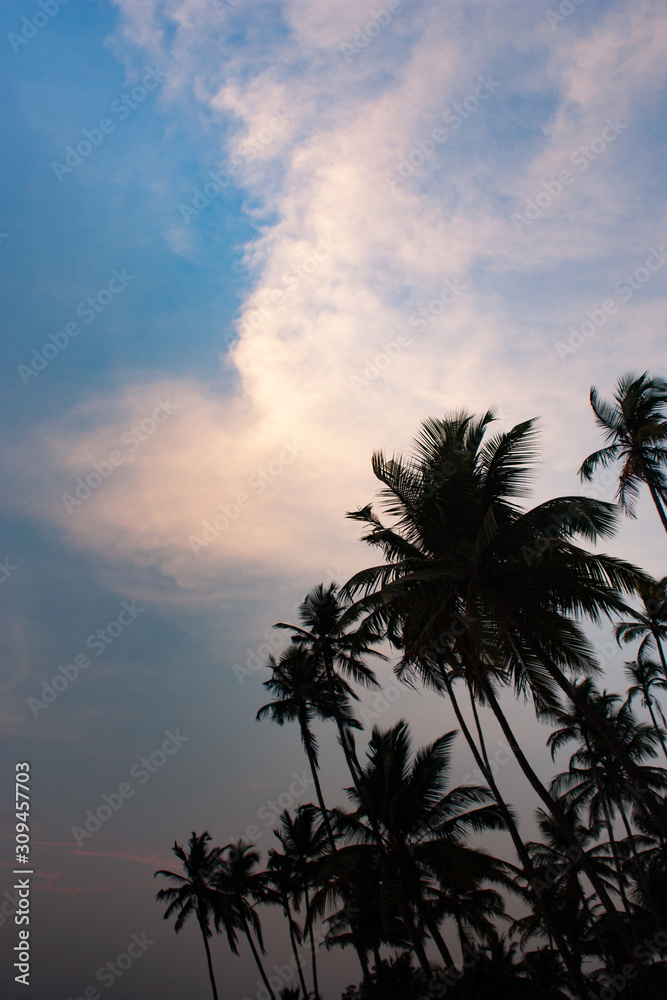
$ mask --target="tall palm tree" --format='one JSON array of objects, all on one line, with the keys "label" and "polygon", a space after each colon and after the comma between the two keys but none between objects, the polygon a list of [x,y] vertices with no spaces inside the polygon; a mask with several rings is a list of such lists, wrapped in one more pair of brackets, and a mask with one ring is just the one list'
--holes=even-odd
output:
[{"label": "tall palm tree", "polygon": [[[325,824],[317,821],[317,809],[311,804],[306,804],[298,807],[294,816],[285,810],[280,817],[280,826],[273,831],[283,848],[282,853],[271,847],[269,854],[269,868],[272,872],[276,867],[288,873],[291,884],[291,902],[298,912],[303,901],[306,913],[309,912],[317,864],[325,852],[327,836]],[[311,952],[311,961],[314,995],[314,1000],[319,1000],[319,988],[313,923],[311,921],[308,930]]]},{"label": "tall palm tree", "polygon": [[357,617],[340,593],[333,582],[329,587],[319,584],[309,593],[299,608],[300,625],[277,623],[274,627],[292,631],[291,641],[299,648],[308,651],[325,673],[329,686],[340,741],[351,778],[355,783],[358,766],[349,736],[349,726],[338,706],[336,680],[343,674],[358,684],[369,687],[378,686],[373,672],[364,661],[364,657],[371,656],[385,660],[384,655],[371,647],[379,640],[379,635],[365,627],[351,628]]},{"label": "tall palm tree", "polygon": [[[542,840],[538,842],[529,842],[527,846],[538,875],[539,892],[549,894],[554,905],[562,916],[562,921],[569,944],[581,964],[585,957],[596,954],[603,959],[610,969],[615,967],[614,959],[598,932],[596,912],[600,905],[589,899],[581,881],[578,853],[574,853],[551,816],[542,809],[537,809],[536,815]],[[603,849],[596,841],[599,831],[596,827],[584,826],[580,818],[578,806],[565,802],[566,815],[591,863],[597,867],[600,877],[607,879],[614,874],[601,856]],[[540,914],[534,913],[525,923],[529,930],[537,923]]]},{"label": "tall palm tree", "polygon": [[[614,820],[616,813],[620,816],[626,831],[629,846],[640,878],[642,874],[634,832],[631,828],[627,807],[633,800],[628,793],[628,779],[617,759],[610,754],[606,746],[577,709],[561,712],[561,727],[553,732],[547,742],[554,756],[558,748],[571,741],[577,742],[577,748],[570,760],[568,771],[555,777],[551,787],[558,793],[565,792],[566,800],[576,805],[584,803],[588,804],[589,820],[594,826],[603,823],[606,828],[617,874],[618,888],[627,916],[632,917],[625,889],[625,879],[614,831]],[[667,789],[667,770],[642,762],[654,756],[658,736],[650,724],[640,723],[633,717],[627,702],[619,706],[620,699],[618,695],[597,692],[589,678],[578,684],[579,689],[614,726],[620,739],[643,773],[645,786],[659,793]],[[650,888],[646,886],[646,891],[650,896]]]},{"label": "tall palm tree", "polygon": [[308,1000],[309,993],[305,980],[298,947],[301,943],[302,938],[301,931],[294,919],[292,908],[295,896],[300,890],[300,886],[296,884],[290,860],[272,849],[269,852],[269,859],[268,868],[270,885],[275,893],[275,902],[282,906],[287,921],[290,940],[298,976],[304,1000]]},{"label": "tall palm tree", "polygon": [[240,930],[244,933],[263,982],[272,1000],[276,1000],[262,963],[260,953],[265,953],[260,920],[255,908],[256,903],[269,901],[270,897],[268,874],[257,870],[260,856],[258,850],[241,839],[221,849],[229,853],[220,860],[212,879],[212,886],[215,891],[214,921],[218,930],[224,927],[230,947],[234,954],[239,955],[236,931]]},{"label": "tall palm tree", "polygon": [[648,371],[639,376],[629,372],[619,379],[612,404],[601,399],[596,388],[591,387],[590,400],[598,424],[605,432],[606,446],[586,458],[579,471],[582,479],[591,481],[597,466],[607,467],[618,460],[622,462],[617,495],[620,505],[629,516],[635,516],[635,506],[641,482],[647,485],[663,525],[667,532],[667,478],[661,468],[667,465],[667,420],[664,409],[667,402],[667,381],[659,377],[649,377]]},{"label": "tall palm tree", "polygon": [[[487,700],[530,783],[575,847],[576,841],[560,809],[527,760],[495,696],[494,684],[512,682],[518,694],[531,693],[539,709],[558,707],[557,690],[576,702],[609,742],[640,789],[639,774],[609,727],[576,692],[566,672],[594,672],[598,669],[590,645],[575,617],[584,616],[595,622],[602,616],[626,610],[618,591],[632,592],[643,576],[634,566],[608,556],[590,553],[574,543],[577,535],[592,541],[612,535],[618,515],[616,506],[584,497],[557,498],[525,511],[515,502],[526,495],[534,460],[535,421],[527,421],[487,440],[485,436],[494,414],[488,412],[479,420],[460,412],[446,419],[424,421],[412,458],[373,456],[374,475],[382,482],[381,505],[395,523],[385,526],[370,505],[349,515],[369,526],[364,539],[382,550],[388,562],[357,574],[344,588],[345,593],[366,593],[357,605],[366,609],[375,628],[385,625],[390,640],[403,652],[398,671],[432,676],[446,667],[462,669],[470,686]],[[613,921],[617,912],[599,878],[595,887]],[[658,825],[667,831],[667,820],[648,795],[646,803]],[[626,937],[626,947],[631,955],[631,941]]]},{"label": "tall palm tree", "polygon": [[[354,787],[347,790],[358,809],[347,819],[347,834],[353,845],[343,850],[343,859],[355,858],[362,867],[376,871],[380,889],[381,911],[397,907],[409,932],[415,925],[414,917],[425,925],[446,965],[453,966],[451,954],[440,932],[436,914],[442,910],[446,891],[457,890],[462,894],[478,887],[482,880],[503,881],[503,866],[495,859],[466,845],[468,833],[505,828],[498,807],[490,804],[491,793],[483,786],[460,786],[446,791],[451,767],[451,749],[456,731],[450,732],[413,754],[408,725],[401,721],[385,732],[374,727],[368,749],[368,764],[359,773],[360,795]],[[414,940],[415,950],[425,972],[423,951],[418,940]],[[379,845],[374,832],[379,826],[382,836]]]},{"label": "tall palm tree", "polygon": [[[318,775],[318,745],[310,726],[314,717],[335,719],[347,757],[349,751],[348,730],[361,727],[349,709],[349,699],[359,700],[344,678],[323,667],[317,643],[313,649],[308,642],[301,642],[286,650],[277,662],[271,656],[270,665],[274,674],[263,684],[278,698],[258,709],[257,720],[269,715],[281,726],[287,721],[298,721],[301,735],[315,784],[316,794],[333,854],[337,849],[328,811],[325,805]],[[365,952],[355,930],[355,946],[366,982],[371,990],[372,986]],[[350,672],[362,677],[370,673],[363,663],[357,663],[353,654]]]},{"label": "tall palm tree", "polygon": [[331,846],[335,851],[335,841],[319,780],[318,743],[311,727],[315,718],[326,720],[335,719],[345,728],[362,728],[350,711],[349,704],[350,699],[358,700],[358,696],[342,677],[338,676],[330,680],[313,654],[303,647],[293,646],[281,654],[278,662],[271,656],[268,664],[274,673],[263,685],[276,697],[257,711],[256,719],[260,720],[268,716],[281,726],[287,722],[297,722],[315,786],[316,794]]},{"label": "tall palm tree", "polygon": [[[655,730],[660,740],[664,754],[667,758],[667,745],[665,741],[665,733],[667,725],[661,706],[653,694],[653,690],[667,691],[667,684],[664,679],[659,665],[640,652],[636,660],[631,662],[626,662],[624,668],[626,676],[632,683],[627,691],[626,704],[631,707],[633,699],[641,694],[644,707],[649,711]],[[662,724],[662,728],[657,725],[656,710],[660,716]]]},{"label": "tall palm tree", "polygon": [[667,639],[667,577],[657,580],[647,577],[646,582],[641,582],[637,589],[637,593],[643,604],[642,610],[629,609],[632,620],[619,623],[615,629],[617,643],[623,642],[628,643],[637,639],[641,639],[637,657],[647,654],[650,644],[654,645],[659,656],[665,678],[667,681],[667,660],[662,642]]},{"label": "tall palm tree", "polygon": [[188,917],[194,913],[200,928],[204,943],[209,974],[214,1000],[219,1000],[214,976],[208,940],[211,935],[209,920],[215,912],[216,896],[213,882],[221,862],[222,849],[217,847],[209,849],[207,845],[211,838],[207,831],[198,837],[194,831],[187,845],[187,852],[182,846],[175,842],[172,850],[183,864],[185,876],[166,870],[157,870],[155,876],[162,875],[176,882],[175,886],[159,890],[156,899],[169,902],[163,918],[168,920],[176,911],[178,914],[175,925],[176,934],[180,931]]}]

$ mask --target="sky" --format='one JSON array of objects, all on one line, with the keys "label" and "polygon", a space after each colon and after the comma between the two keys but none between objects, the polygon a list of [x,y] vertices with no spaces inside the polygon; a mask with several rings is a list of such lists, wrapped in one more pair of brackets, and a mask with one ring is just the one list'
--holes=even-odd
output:
[{"label": "sky", "polygon": [[[125,1000],[155,995],[194,1000],[209,994],[203,948],[194,925],[177,937],[155,900],[154,870],[172,866],[171,845],[207,829],[219,846],[252,830],[263,852],[272,844],[272,801],[312,801],[296,730],[253,721],[265,700],[266,659],[285,643],[274,622],[295,620],[298,604],[319,581],[343,581],[375,559],[343,514],[373,499],[372,452],[407,452],[422,420],[462,408],[479,413],[492,406],[500,429],[539,416],[541,453],[533,500],[579,492],[578,467],[602,443],[587,397],[592,384],[607,398],[624,371],[666,373],[664,322],[667,268],[665,204],[667,9],[656,0],[514,0],[379,0],[377,7],[339,0],[6,0],[1,13],[5,147],[0,214],[3,309],[3,518],[2,533],[4,787],[12,786],[16,761],[31,764],[31,1000],[75,1000],[89,988]],[[420,745],[456,725],[443,701],[395,687],[389,662],[377,675],[394,700],[375,713],[381,726],[406,715]],[[664,540],[649,499],[642,497],[636,521],[625,521],[607,549],[662,577]],[[17,936],[12,910],[14,814],[4,816],[0,939],[10,997],[26,995],[6,970]],[[247,953],[235,958],[221,937],[211,943],[222,996],[255,1000],[258,976]],[[322,729],[323,782],[328,798],[343,805],[346,780],[334,735]],[[322,953],[326,1000],[360,977],[352,956]],[[542,729],[507,700],[527,747],[549,772]],[[289,961],[289,943],[279,917],[267,914],[268,967]],[[529,813],[534,805],[511,761],[501,771],[509,796]],[[98,829],[81,837],[84,822],[124,785],[128,795]],[[122,977],[96,974],[129,948],[135,934],[143,944]],[[620,681],[624,654],[598,639],[610,686]],[[613,474],[590,486],[589,495],[614,498]],[[462,781],[472,763],[460,746],[455,778]]]}]

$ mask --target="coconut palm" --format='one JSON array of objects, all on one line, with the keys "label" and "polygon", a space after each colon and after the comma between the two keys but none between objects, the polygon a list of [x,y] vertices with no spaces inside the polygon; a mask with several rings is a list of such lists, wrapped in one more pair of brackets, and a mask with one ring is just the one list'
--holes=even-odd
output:
[{"label": "coconut palm", "polygon": [[298,609],[301,626],[278,622],[274,627],[292,631],[291,641],[300,649],[308,651],[325,674],[330,688],[331,699],[341,745],[352,780],[356,782],[357,764],[349,735],[349,726],[338,706],[338,694],[335,681],[342,674],[359,684],[369,687],[378,685],[373,672],[364,661],[364,657],[371,656],[385,660],[384,655],[371,647],[379,640],[379,635],[368,628],[351,628],[355,621],[355,615],[350,609],[349,604],[340,594],[336,585],[332,583],[329,587],[319,584],[309,593]]},{"label": "coconut palm", "polygon": [[658,581],[648,577],[646,582],[639,585],[636,591],[643,604],[642,610],[628,609],[633,620],[619,623],[614,631],[618,642],[628,643],[637,639],[641,640],[638,650],[638,657],[647,654],[651,644],[653,644],[659,656],[665,678],[667,681],[667,660],[662,643],[667,637],[667,576]]},{"label": "coconut palm", "polygon": [[659,377],[651,377],[645,372],[639,376],[629,372],[619,379],[612,404],[602,400],[594,386],[590,391],[590,401],[598,424],[605,432],[606,446],[586,458],[579,471],[582,479],[591,481],[598,466],[607,467],[618,460],[622,462],[617,497],[625,513],[633,517],[641,482],[647,485],[663,525],[667,532],[667,478],[662,470],[667,464],[667,420],[664,409],[667,399],[667,381]]},{"label": "coconut palm", "polygon": [[[451,750],[455,732],[450,732],[413,754],[408,724],[401,720],[385,733],[374,727],[368,749],[367,764],[359,772],[360,795],[354,787],[347,790],[358,810],[344,822],[351,845],[345,850],[344,859],[355,858],[361,866],[376,871],[380,892],[380,912],[387,914],[397,909],[409,932],[415,925],[413,917],[424,924],[447,965],[453,966],[452,958],[438,927],[437,912],[442,912],[447,892],[458,891],[460,895],[480,887],[482,880],[503,881],[503,868],[497,860],[465,845],[468,833],[504,828],[504,821],[488,789],[481,786],[461,786],[447,790],[451,768]],[[422,949],[415,940],[415,951],[424,968]],[[379,845],[374,832],[378,826],[382,835]]]},{"label": "coconut palm", "polygon": [[[272,656],[269,664],[274,673],[263,685],[278,697],[260,708],[257,714],[257,720],[269,715],[281,726],[288,721],[298,721],[302,739],[313,777],[316,793],[332,852],[336,852],[336,843],[318,777],[318,745],[310,726],[313,718],[335,719],[344,748],[349,747],[347,732],[353,728],[361,728],[349,710],[349,699],[359,700],[344,678],[330,670],[325,670],[318,655],[319,646],[312,650],[307,642],[294,645],[283,653],[277,663]],[[357,938],[355,945],[366,981],[372,986],[365,951]],[[363,663],[355,663],[354,657],[351,672],[362,677],[370,673]]]},{"label": "coconut palm", "polygon": [[[626,704],[631,707],[633,699],[641,695],[642,704],[649,711],[655,730],[659,737],[664,754],[667,758],[667,746],[665,742],[665,732],[667,725],[662,709],[654,694],[654,690],[667,691],[667,684],[664,679],[661,668],[658,664],[650,660],[640,652],[636,660],[631,662],[626,662],[624,668],[626,676],[631,683],[627,691]],[[656,711],[660,716],[662,728],[657,724]]]},{"label": "coconut palm", "polygon": [[[271,848],[269,852],[269,871],[280,870],[288,876],[291,888],[291,902],[295,909],[299,911],[303,902],[307,914],[310,909],[310,898],[312,894],[318,861],[325,853],[327,834],[324,822],[317,822],[317,809],[311,804],[306,804],[297,808],[294,817],[287,810],[280,815],[280,826],[273,831],[283,848],[283,853]],[[314,929],[311,921],[308,931],[311,951],[311,960],[314,994],[314,1000],[319,1000],[319,992]],[[304,996],[309,996],[304,986]]]},{"label": "coconut palm", "polygon": [[268,872],[270,885],[275,894],[275,902],[282,907],[288,926],[288,930],[296,968],[304,1000],[308,999],[309,993],[305,980],[300,956],[298,948],[302,940],[301,931],[294,918],[292,909],[294,901],[294,894],[300,890],[296,885],[289,859],[271,850],[269,856]]},{"label": "coconut palm", "polygon": [[[561,727],[552,733],[547,741],[553,756],[560,747],[571,741],[577,742],[577,748],[570,760],[568,771],[555,777],[551,788],[558,793],[564,792],[566,800],[574,805],[587,804],[590,823],[594,826],[603,824],[606,829],[617,875],[618,890],[629,919],[631,912],[625,888],[625,877],[614,829],[614,818],[618,813],[626,830],[628,844],[640,879],[642,875],[635,836],[631,828],[627,805],[634,804],[637,813],[636,801],[628,793],[629,781],[617,759],[610,754],[606,746],[577,709],[561,712]],[[614,727],[620,740],[643,774],[643,786],[660,794],[667,788],[667,770],[643,762],[654,756],[658,737],[652,726],[635,720],[627,703],[619,706],[620,699],[618,695],[597,692],[589,678],[578,685],[580,691]],[[648,884],[645,892],[650,896]]]},{"label": "coconut palm", "polygon": [[[348,515],[369,526],[363,539],[382,550],[387,562],[357,574],[343,590],[366,595],[356,603],[369,613],[370,627],[386,626],[388,637],[402,651],[398,674],[418,673],[424,680],[438,678],[444,667],[461,669],[476,696],[486,698],[530,783],[564,831],[577,844],[559,808],[527,760],[499,704],[493,687],[511,682],[519,695],[531,694],[540,711],[557,709],[559,690],[579,705],[613,748],[635,782],[640,777],[609,725],[577,694],[567,673],[595,672],[598,668],[590,645],[575,617],[584,616],[597,623],[601,616],[627,610],[619,591],[632,592],[643,577],[635,567],[613,557],[591,553],[574,543],[578,535],[592,542],[613,534],[619,513],[614,505],[582,497],[557,498],[525,511],[515,501],[527,495],[530,472],[535,460],[535,421],[527,421],[489,439],[485,436],[494,414],[487,412],[479,421],[462,412],[441,420],[424,421],[412,458],[373,456],[374,475],[383,483],[380,504],[393,523],[386,527],[370,505]],[[594,885],[613,921],[616,910],[599,879]],[[647,804],[657,824],[667,831],[667,821],[647,795]]]},{"label": "coconut palm", "polygon": [[178,913],[174,930],[178,933],[190,915],[194,913],[200,928],[204,943],[209,974],[214,1000],[218,999],[208,940],[211,935],[209,920],[215,912],[216,898],[213,882],[221,862],[222,849],[217,847],[209,849],[207,845],[211,838],[206,830],[200,837],[194,831],[187,845],[187,851],[175,841],[172,850],[181,861],[186,875],[164,870],[155,871],[155,876],[162,875],[176,882],[175,886],[159,890],[156,900],[169,902],[163,918],[168,919],[176,912]]},{"label": "coconut palm", "polygon": [[276,698],[259,709],[255,719],[260,720],[268,716],[279,725],[294,721],[298,723],[302,742],[306,753],[315,786],[316,794],[332,849],[335,850],[335,842],[319,779],[318,743],[311,727],[315,718],[336,720],[345,728],[362,728],[350,711],[349,704],[350,699],[358,700],[358,696],[342,677],[336,676],[330,680],[314,656],[305,648],[294,646],[285,651],[277,661],[270,656],[269,665],[273,672],[264,685]]},{"label": "coconut palm", "polygon": [[241,930],[245,935],[264,984],[272,1000],[276,1000],[262,963],[260,953],[265,953],[260,920],[255,908],[256,903],[271,901],[268,874],[257,870],[260,856],[258,851],[251,845],[241,839],[222,849],[227,854],[221,858],[211,881],[212,887],[215,891],[214,902],[214,918],[217,931],[224,928],[231,950],[238,956],[237,930]]}]

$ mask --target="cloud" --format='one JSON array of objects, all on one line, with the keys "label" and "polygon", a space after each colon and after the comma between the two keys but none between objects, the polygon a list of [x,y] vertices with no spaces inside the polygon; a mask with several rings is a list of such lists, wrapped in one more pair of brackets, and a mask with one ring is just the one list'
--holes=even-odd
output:
[{"label": "cloud", "polygon": [[[37,435],[18,460],[17,505],[56,526],[70,542],[107,562],[158,572],[186,591],[224,590],[223,573],[302,572],[313,563],[349,557],[353,535],[341,514],[372,496],[371,451],[406,447],[422,418],[464,405],[476,409],[497,403],[506,422],[543,412],[556,463],[577,468],[568,439],[586,408],[594,356],[616,375],[627,365],[628,346],[614,320],[589,350],[579,352],[564,382],[554,344],[610,281],[594,282],[539,312],[531,332],[524,310],[497,282],[558,271],[569,281],[573,268],[618,268],[631,258],[624,229],[632,214],[636,246],[649,245],[661,209],[636,204],[618,178],[640,155],[642,128],[636,106],[655,89],[665,53],[667,14],[651,3],[605,10],[574,40],[568,27],[552,32],[521,5],[483,5],[488,16],[471,24],[466,4],[404,6],[347,62],[339,47],[363,25],[357,5],[297,0],[282,5],[241,3],[222,18],[203,0],[117,1],[123,18],[112,47],[134,46],[165,61],[169,78],[163,92],[175,115],[203,108],[220,121],[220,164],[240,158],[239,183],[252,197],[261,235],[245,247],[245,268],[254,283],[239,312],[237,343],[217,360],[236,376],[234,393],[177,377],[128,381],[114,398],[85,401]],[[179,408],[135,452],[121,447],[124,462],[80,504],[67,508],[61,494],[69,493],[166,394]],[[569,164],[573,149],[596,138],[607,119],[627,116],[628,124],[521,233],[510,220]],[[656,311],[634,301],[622,318],[623,330],[637,318],[639,344],[650,337]],[[520,135],[522,108],[531,107],[533,135]],[[168,240],[176,252],[190,245],[177,228]],[[503,135],[501,123],[515,123],[515,134]],[[446,142],[431,138],[437,128],[447,131]],[[513,69],[518,59],[529,67],[523,76]],[[478,81],[492,81],[481,100]]]}]

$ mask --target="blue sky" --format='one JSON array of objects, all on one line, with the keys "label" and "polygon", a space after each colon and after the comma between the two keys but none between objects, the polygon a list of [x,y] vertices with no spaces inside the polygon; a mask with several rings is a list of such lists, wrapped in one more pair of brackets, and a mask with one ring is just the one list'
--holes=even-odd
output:
[{"label": "blue sky", "polygon": [[[44,23],[38,3],[8,0],[2,11],[5,155],[2,170],[4,520],[0,556],[14,568],[3,583],[5,779],[14,759],[33,764],[36,885],[34,999],[80,997],[100,966],[124,951],[134,932],[156,941],[113,988],[127,1000],[168,988],[174,1000],[192,1000],[208,990],[198,935],[189,926],[177,940],[154,900],[153,869],[171,865],[170,844],[208,828],[218,844],[241,832],[305,770],[296,733],[252,721],[263,697],[261,669],[239,683],[237,668],[269,641],[271,623],[295,617],[295,605],[320,580],[347,578],[369,560],[344,512],[373,498],[371,452],[407,449],[422,419],[459,407],[496,409],[502,427],[540,414],[544,457],[535,499],[578,491],[577,468],[600,442],[587,399],[592,383],[607,397],[624,370],[665,372],[664,315],[667,270],[664,184],[666,15],[663,4],[641,0],[558,5],[424,0],[366,9],[349,0],[222,0],[70,0]],[[77,846],[71,830],[176,730],[188,738],[94,836]],[[663,576],[658,519],[644,497],[637,521],[624,523],[612,550]],[[404,691],[382,721],[409,714],[423,743],[454,725],[441,702]],[[247,957],[233,958],[219,939],[215,961],[233,996],[254,998],[257,978]],[[35,715],[28,702],[80,653],[92,661],[53,703]],[[325,784],[334,798],[344,780],[333,737],[325,734]],[[358,972],[327,955],[331,998]],[[120,620],[119,635],[96,657],[87,638]],[[269,916],[272,962],[288,953],[279,919]],[[526,742],[539,755],[545,735],[522,716]],[[518,803],[531,801],[507,765],[508,787]],[[3,949],[12,950],[13,924],[0,926]],[[596,496],[613,497],[612,479],[595,485]],[[615,653],[605,665],[618,678],[623,656]]]}]

